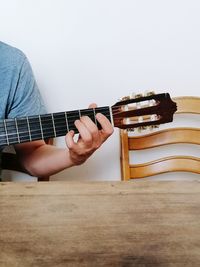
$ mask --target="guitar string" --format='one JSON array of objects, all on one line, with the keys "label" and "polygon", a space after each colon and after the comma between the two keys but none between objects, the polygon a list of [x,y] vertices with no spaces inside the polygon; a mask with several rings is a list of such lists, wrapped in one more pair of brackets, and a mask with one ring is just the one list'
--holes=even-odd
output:
[{"label": "guitar string", "polygon": [[[32,116],[28,117],[22,118],[17,119],[17,122],[20,123],[19,127],[22,127],[27,125],[27,118],[29,118],[30,122],[30,124],[35,122],[31,121],[32,120],[39,120],[39,117],[31,117]],[[44,115],[40,115],[42,116],[46,116],[46,117],[41,117],[42,121],[42,123],[46,123],[47,120],[51,120],[52,122],[52,117],[51,114],[48,114]],[[54,116],[54,121],[56,121],[56,124],[58,120],[63,120],[63,118],[65,115],[65,113],[58,115],[55,114],[57,113],[53,113],[57,116],[55,118]],[[7,126],[8,128],[13,126],[14,124],[15,126],[15,119],[8,119]],[[75,116],[71,116],[66,120],[71,120],[75,118],[79,119],[79,115],[77,113]],[[2,122],[0,120],[0,124],[2,123],[2,126],[0,125],[0,130],[1,128],[5,129],[4,122]],[[109,116],[110,114],[110,110],[107,110],[108,107],[103,108],[106,109],[106,113],[108,113]],[[111,113],[115,115],[118,114],[117,112],[113,113],[113,112]],[[51,119],[47,117],[47,116],[50,116],[51,116]],[[9,125],[9,123],[13,123],[13,125]],[[103,114],[107,116],[108,115],[104,113]],[[87,116],[87,114],[82,115],[85,116]],[[88,114],[89,118],[91,114]],[[13,127],[16,129],[16,126]],[[90,111],[93,112],[93,110]],[[36,122],[39,123],[39,121]],[[72,112],[71,110],[70,112]]]},{"label": "guitar string", "polygon": [[[53,127],[52,122],[50,124],[48,123],[47,122],[45,126],[44,123],[41,131],[41,127],[39,127],[35,129],[31,129],[31,136],[36,137],[38,133],[38,137],[42,138],[41,137],[41,132],[42,130],[45,135],[50,135],[50,136],[54,135],[55,137],[55,134],[52,134],[53,130],[52,131]],[[18,134],[19,132],[20,138],[28,137],[27,136],[31,137],[30,136],[27,126],[25,130],[26,131],[20,131],[17,133],[8,133],[6,136],[10,137],[9,138],[10,141],[13,135],[14,135],[13,139],[16,139],[16,137]],[[68,132],[67,128],[67,124],[66,127],[65,125],[66,129],[63,128],[63,124],[66,124],[66,120],[65,123],[64,123],[60,121],[61,125],[59,125],[56,121],[56,136],[61,133],[63,134],[66,132]],[[74,122],[70,122],[69,124],[68,122],[68,128],[69,126],[70,130],[74,130],[77,131],[77,129],[74,125]],[[14,129],[16,132],[16,128],[15,126],[12,130],[11,126],[8,130],[8,131],[12,131]],[[1,137],[5,138],[5,135],[5,134],[1,135],[0,134],[0,139]],[[25,124],[26,126],[28,125],[26,124]],[[26,135],[21,135],[24,134]],[[35,127],[37,127],[36,125]]]},{"label": "guitar string", "polygon": [[[62,116],[63,117],[57,118],[53,121],[56,123],[56,127],[59,128],[59,124],[61,123],[63,124],[63,120],[64,120],[66,124],[67,121],[69,126],[71,126],[71,124],[74,124],[75,119],[73,118],[77,118],[78,116],[69,117],[66,121],[66,118]],[[47,120],[42,120],[42,123],[43,129],[47,130],[50,125],[52,129],[52,119],[48,118],[45,119]],[[14,125],[9,125],[9,123],[6,124],[8,131],[12,131],[12,130],[16,131],[16,127],[15,122],[14,120],[10,121],[8,121]],[[20,119],[23,120],[20,124],[20,125],[17,126],[20,128],[24,128],[24,125],[27,129],[27,118],[25,119]],[[33,126],[32,124],[33,122],[30,121],[31,128],[36,128],[36,121]],[[108,117],[110,117],[110,112],[106,111],[107,112],[103,114]],[[5,127],[3,123],[2,127],[0,126],[0,131],[3,127],[3,130],[5,130]],[[39,124],[39,120],[38,118],[37,124]],[[73,121],[71,123],[72,117],[73,119]],[[32,131],[36,130],[34,129],[30,130]],[[62,125],[61,125],[62,128],[64,126]],[[49,123],[46,122],[49,121]],[[1,134],[0,137],[2,136]],[[23,122],[25,123],[22,123]]]},{"label": "guitar string", "polygon": [[[17,120],[19,127],[22,127],[27,125],[27,118],[29,118],[29,123],[32,124],[39,123],[39,117],[34,118],[30,117],[24,117],[26,118],[21,118],[17,119]],[[10,121],[8,121],[6,126],[11,128],[12,126],[16,129],[15,123],[15,119],[7,119]],[[57,123],[60,123],[57,121],[65,119],[64,114],[61,115],[58,116],[60,117],[54,117],[54,121]],[[75,120],[80,118],[78,114],[75,116],[71,116],[67,118],[67,121],[69,121],[73,119],[74,122]],[[52,121],[52,119],[47,117],[42,117],[42,123],[46,123],[48,121]],[[1,122],[0,120],[0,130],[1,128],[5,129],[4,122]],[[106,116],[110,116],[110,111],[107,110],[106,113],[101,113]],[[122,112],[114,112],[116,113],[111,113],[114,115],[120,114]],[[52,116],[49,114],[45,115],[43,116]],[[31,121],[32,120],[37,120],[37,122]],[[9,124],[9,123],[13,123],[13,125],[10,125]],[[89,118],[91,114],[88,114]],[[84,115],[85,117],[85,114]]]},{"label": "guitar string", "polygon": [[[16,139],[16,137],[18,134],[19,133],[21,139],[22,138],[26,138],[26,136],[28,141],[30,138],[30,135],[28,129],[24,130],[26,131],[16,133],[9,133],[7,136],[9,137],[9,141],[12,142],[12,139]],[[46,138],[47,135],[53,136],[51,135],[55,136],[55,134],[51,134],[53,133],[53,126],[51,122],[51,125],[47,124],[46,126],[50,126],[50,128],[46,127],[44,128],[43,126],[43,132]],[[67,131],[67,127],[63,128],[63,122],[62,125],[56,125],[56,132],[56,136],[60,134],[65,134]],[[38,134],[38,138],[41,138],[41,128],[37,129],[31,130],[31,137],[36,138]],[[73,122],[68,124],[70,129],[70,130],[74,130],[77,131],[77,128],[75,127]],[[0,135],[0,137],[5,137],[5,135]],[[66,123],[65,121],[64,125]],[[28,135],[29,137],[27,137]],[[16,131],[16,128],[15,129]],[[23,135],[24,134],[26,135]]]},{"label": "guitar string", "polygon": [[[45,138],[47,138],[49,134],[51,138],[52,136],[52,121],[51,124],[51,128],[47,128],[49,127],[49,124],[45,122],[48,120],[48,115],[50,116],[50,114],[47,114],[41,119],[43,119],[43,123],[47,124],[42,126],[44,127],[42,130],[45,130],[45,134],[44,132]],[[41,139],[41,127],[40,128],[40,129],[35,130],[31,130],[31,136],[33,136],[33,138],[37,138]],[[59,129],[59,127],[57,124],[56,127],[56,136],[61,135],[59,134],[64,135],[67,131],[68,133],[67,129],[63,129],[63,125],[61,125],[62,129]],[[55,113],[55,119],[61,120],[60,119],[64,120],[63,119],[63,116],[66,114],[63,112],[59,114],[57,113]],[[19,131],[18,133],[20,136],[20,138],[28,137],[27,136],[28,131],[22,132]],[[101,108],[97,108],[100,110],[94,110],[97,111],[101,111],[102,113],[102,109],[106,109],[106,113],[108,113],[108,114],[110,118],[110,109],[108,110],[109,107],[105,107]],[[73,130],[77,131],[77,129],[78,128],[74,127],[74,122],[68,124],[71,129],[69,130]],[[112,115],[113,113],[113,111],[117,110],[118,112],[115,112],[114,114],[120,113],[119,112],[119,107],[118,108],[117,106],[112,108]],[[11,135],[18,135],[15,133],[9,133],[8,136],[12,138]],[[76,118],[80,116],[75,115],[77,116],[70,116],[69,119]],[[76,111],[71,111],[66,115],[69,115],[69,113],[78,112]],[[38,117],[33,117],[29,119],[38,119]],[[30,138],[30,134],[28,134],[29,138],[27,138],[27,142]],[[82,116],[87,116],[87,114],[85,111],[85,114]],[[93,112],[93,109],[91,109],[90,108],[90,112]],[[12,141],[9,137],[9,142],[13,142]],[[24,136],[21,134],[25,133],[26,135]],[[89,110],[88,108],[88,110],[83,110],[89,112]],[[0,135],[0,137],[4,136],[6,135]],[[20,128],[21,126],[23,127],[23,123],[22,125],[21,123]],[[107,116],[107,114],[104,113],[105,116]],[[23,117],[21,120],[25,120]],[[13,139],[16,139],[16,137],[13,137]],[[8,129],[10,126],[11,125],[8,125]],[[48,130],[51,130],[49,133]],[[88,114],[89,116],[92,114]],[[44,126],[48,126],[46,127],[45,128]],[[24,125],[28,125],[26,124],[24,124]],[[26,119],[27,121],[27,116]],[[65,122],[66,124],[66,119]],[[13,121],[8,121],[11,122]],[[16,131],[16,126],[15,129]],[[55,134],[53,134],[54,135],[55,137]]]},{"label": "guitar string", "polygon": [[[77,110],[78,111],[72,111],[56,113],[43,114],[39,115],[31,116],[20,118],[16,118],[20,123],[20,120],[27,120],[27,118],[31,120],[38,119],[40,115],[42,120],[48,119],[48,115],[50,118],[52,115],[53,114],[56,119],[59,119],[66,115],[65,114],[65,112],[70,119],[73,118],[79,117],[79,111]],[[110,114],[110,110],[109,107],[105,107],[101,108],[98,108],[94,110],[99,112],[105,110],[105,112],[109,112]],[[80,112],[86,111],[89,112],[82,115],[84,116],[89,116],[92,114],[89,114],[94,112],[93,109],[89,109],[87,110],[80,110]],[[11,122],[16,119],[14,118],[9,118],[11,119],[5,119],[9,122]],[[119,107],[113,107],[112,110],[112,114],[114,110],[115,108],[118,112],[119,111]],[[74,113],[76,112],[76,114],[72,116],[70,113]],[[102,110],[97,110],[97,109],[101,109]],[[113,113],[116,114],[118,113]],[[4,123],[3,121],[2,123]]]},{"label": "guitar string", "polygon": [[[32,119],[34,124],[34,122],[33,120],[39,120],[39,115],[34,116],[36,117],[31,116],[29,117],[20,118],[16,118],[18,122],[19,123],[23,125],[23,123],[23,122],[27,122],[27,118],[30,120],[30,124]],[[50,114],[43,114],[45,115],[40,115],[42,120],[42,122],[44,122],[51,119],[52,121],[52,115]],[[64,119],[62,118],[65,117],[65,113],[63,112],[62,114],[56,115],[59,113],[53,113],[54,115],[54,120]],[[79,113],[73,116],[67,114],[69,120],[76,118],[80,118]],[[8,124],[7,124],[9,128],[9,123],[15,123],[15,119],[6,119]],[[91,114],[90,113],[86,114],[86,113],[82,116],[89,116],[90,118]],[[111,113],[110,112],[107,107],[105,112],[107,113]],[[4,121],[0,122],[1,123],[4,125]],[[92,114],[93,116],[93,110],[91,110]],[[26,126],[27,124],[28,123],[24,123]],[[104,114],[103,112],[102,114]],[[1,129],[1,125],[0,127]]]},{"label": "guitar string", "polygon": [[[44,130],[51,129],[53,126],[53,124],[52,119],[48,124],[47,121],[42,121],[43,125],[42,123],[42,129]],[[67,124],[66,120],[65,118],[61,118],[63,119],[58,122],[59,121],[55,121],[54,120],[56,129],[60,127],[64,128],[63,127],[63,124]],[[7,128],[8,132],[13,130],[16,131],[16,127],[14,122],[13,121],[13,125],[7,125]],[[29,129],[28,128],[28,127],[27,123],[22,124],[18,125],[18,128],[26,128],[25,130]],[[73,125],[74,125],[75,120],[71,121],[71,117],[69,122],[68,120],[68,125],[69,127]],[[32,123],[33,122],[30,122],[30,126],[31,128],[34,127],[38,129],[38,127],[36,126],[36,122],[33,126]],[[104,113],[104,115],[108,117],[110,115]],[[1,126],[0,129],[3,128],[5,131],[5,127]],[[31,129],[31,132],[35,130],[36,129]],[[39,126],[39,130],[37,131],[40,131],[41,127]],[[37,123],[39,125],[39,120]],[[2,136],[1,134],[0,137]],[[25,123],[25,120],[24,121]],[[48,128],[49,127],[51,128]]]},{"label": "guitar string", "polygon": [[[40,115],[43,123],[46,119],[47,121],[49,115],[52,119],[52,114],[54,115],[54,118],[55,120],[64,119],[61,117],[65,116],[65,112],[69,118],[69,119],[78,118],[79,118],[79,113],[79,110],[74,110],[75,111],[70,111],[54,113],[47,114],[42,114]],[[105,106],[107,107],[101,107],[93,109],[86,109],[80,110],[83,114],[84,111],[86,113],[82,116],[89,116],[89,118],[91,114],[89,113],[87,115],[87,112],[91,112],[93,113],[95,109],[95,114],[97,110],[97,112],[101,112],[104,110],[110,114],[110,111],[109,106]],[[37,120],[39,119],[39,115],[34,115],[36,116],[32,116],[21,118],[16,118],[19,124],[20,123],[24,121],[27,121],[27,117],[30,120]],[[116,115],[120,113],[119,108],[122,106],[113,106],[112,109],[112,115]],[[11,122],[15,123],[15,119],[7,119],[8,121],[7,123]],[[78,114],[73,115],[69,115],[74,113],[78,113]],[[0,123],[4,124],[5,123],[0,121]],[[24,125],[27,125],[27,123],[24,123]],[[0,125],[0,128],[4,128],[6,127],[1,127]],[[23,123],[22,124],[23,126]],[[9,125],[8,126],[9,128]]]}]

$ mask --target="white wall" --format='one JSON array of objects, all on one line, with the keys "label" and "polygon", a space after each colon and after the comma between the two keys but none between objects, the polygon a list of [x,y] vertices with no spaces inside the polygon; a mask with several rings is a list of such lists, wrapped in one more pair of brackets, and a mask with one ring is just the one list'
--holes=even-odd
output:
[{"label": "white wall", "polygon": [[[199,0],[150,0],[76,0],[72,1],[66,0],[0,0],[0,39],[23,50],[31,62],[39,86],[49,111],[53,112],[73,109],[84,108],[91,102],[96,102],[101,106],[113,104],[121,96],[128,95],[132,92],[141,92],[152,88],[159,92],[170,92],[173,96],[180,95],[199,95],[200,81],[200,37],[199,33],[200,21],[199,11],[200,5]],[[120,179],[119,156],[119,142],[118,129],[114,135],[104,145],[86,164],[80,167],[71,169],[54,176],[55,180],[68,177],[72,179]],[[65,141],[60,137],[56,145],[63,146]]]}]

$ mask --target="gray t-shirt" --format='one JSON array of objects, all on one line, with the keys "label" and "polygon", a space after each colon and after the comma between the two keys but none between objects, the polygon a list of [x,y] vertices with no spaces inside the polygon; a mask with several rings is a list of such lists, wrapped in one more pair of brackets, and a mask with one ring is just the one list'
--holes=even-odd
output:
[{"label": "gray t-shirt", "polygon": [[[25,55],[21,51],[2,42],[0,42],[0,119],[5,119],[9,118],[22,117],[32,115],[42,114],[46,113],[46,109],[38,89],[31,67]],[[0,149],[1,152],[1,146]]]}]

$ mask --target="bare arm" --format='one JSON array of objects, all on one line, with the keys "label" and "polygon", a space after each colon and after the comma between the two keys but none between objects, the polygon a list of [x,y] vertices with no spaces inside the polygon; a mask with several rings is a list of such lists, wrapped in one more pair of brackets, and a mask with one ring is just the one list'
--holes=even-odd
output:
[{"label": "bare arm", "polygon": [[69,156],[69,150],[67,149],[61,149],[54,146],[48,145],[46,145],[44,141],[36,141],[28,143],[20,144],[19,144],[15,146],[17,154],[18,154],[20,161],[26,170],[32,175],[39,177],[48,176],[56,173],[66,168],[70,167],[74,165]]},{"label": "bare arm", "polygon": [[113,127],[105,116],[101,114],[97,114],[96,117],[98,121],[102,126],[102,130],[98,130],[96,125],[91,121],[89,117],[85,116],[75,122],[75,124],[79,132],[79,138],[77,142],[73,141],[74,133],[75,132],[71,131],[66,135],[66,144],[68,148],[61,149],[50,145],[46,145],[44,141],[36,141],[29,143],[19,144],[15,146],[18,155],[22,164],[27,171],[32,175],[40,177],[54,174],[66,168],[81,164],[87,160],[103,143],[113,132]]}]

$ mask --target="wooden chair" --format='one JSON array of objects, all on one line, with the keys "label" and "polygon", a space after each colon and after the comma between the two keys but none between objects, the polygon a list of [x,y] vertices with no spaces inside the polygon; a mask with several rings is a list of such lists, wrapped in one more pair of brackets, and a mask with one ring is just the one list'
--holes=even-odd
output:
[{"label": "wooden chair", "polygon": [[[4,171],[5,170],[15,171],[23,173],[30,175],[23,167],[20,163],[20,162],[16,154],[8,152],[4,152],[2,154],[1,163],[1,167]],[[49,181],[50,177],[48,176],[44,176],[46,177],[37,177],[37,180],[40,181]],[[44,141],[48,144],[53,145],[53,139],[51,139]]]},{"label": "wooden chair", "polygon": [[[120,130],[121,152],[121,164],[122,180],[128,180],[132,178],[141,178],[163,173],[180,171],[187,172],[191,172],[195,173],[200,174],[200,157],[186,156],[182,155],[180,156],[173,156],[162,158],[152,161],[140,164],[130,164],[129,152],[132,151],[146,149],[172,144],[184,143],[200,145],[200,128],[184,127],[180,127],[176,128],[169,128],[164,130],[156,131],[152,133],[140,136],[129,136],[126,130]],[[177,111],[174,118],[177,118],[176,114],[188,113],[195,114],[200,114],[200,97],[193,97],[188,96],[184,97],[177,97],[172,99],[177,103]],[[198,123],[197,126],[200,126]]]}]

